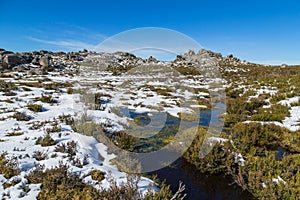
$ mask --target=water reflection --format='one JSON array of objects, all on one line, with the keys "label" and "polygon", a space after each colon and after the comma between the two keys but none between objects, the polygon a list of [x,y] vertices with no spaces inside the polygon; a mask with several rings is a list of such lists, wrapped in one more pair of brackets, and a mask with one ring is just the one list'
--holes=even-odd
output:
[{"label": "water reflection", "polygon": [[[162,180],[166,179],[166,183],[171,185],[171,189],[176,193],[179,181],[182,181],[186,187],[185,193],[188,195],[186,199],[197,200],[221,200],[225,199],[236,200],[241,199],[246,200],[254,199],[250,193],[244,191],[236,185],[230,183],[234,182],[230,178],[216,175],[209,175],[201,173],[194,168],[196,167],[187,162],[182,158],[180,158],[172,164],[172,165],[147,174],[149,175],[153,175],[157,174],[159,179]],[[126,116],[137,120],[135,121],[143,125],[149,125],[151,119],[160,123],[164,121],[164,125],[157,135],[147,138],[143,138],[136,146],[135,151],[142,151],[145,149],[153,151],[165,144],[159,139],[170,134],[176,134],[181,120],[168,114],[166,118],[164,114],[157,112],[158,113],[153,112],[149,118],[149,113],[137,113],[132,110],[129,110],[123,107],[123,113],[126,113]],[[201,126],[209,126],[210,122],[218,123],[219,119],[218,118],[223,109],[218,110],[201,110],[199,124]],[[152,131],[151,126],[147,127],[148,131]],[[154,122],[153,126],[156,127]]]},{"label": "water reflection", "polygon": [[216,175],[207,175],[195,170],[195,166],[185,161],[184,159],[180,158],[172,164],[172,167],[169,166],[159,170],[147,174],[149,175],[153,175],[157,174],[159,179],[163,180],[166,179],[166,184],[171,184],[171,189],[175,192],[177,189],[179,181],[182,181],[186,187],[185,192],[187,195],[186,199],[195,200],[238,200],[242,199],[247,200],[255,199],[248,192],[244,191],[236,185],[229,185],[233,181],[229,178]]}]

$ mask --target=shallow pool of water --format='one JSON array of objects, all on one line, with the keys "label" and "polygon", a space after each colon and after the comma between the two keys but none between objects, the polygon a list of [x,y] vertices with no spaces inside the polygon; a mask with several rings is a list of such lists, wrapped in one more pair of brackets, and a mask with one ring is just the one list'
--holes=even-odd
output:
[{"label": "shallow pool of water", "polygon": [[[177,192],[179,181],[182,181],[186,187],[185,192],[187,195],[186,199],[197,200],[219,200],[223,199],[234,200],[244,199],[243,200],[253,199],[252,195],[246,191],[242,191],[242,189],[235,184],[232,184],[233,180],[231,178],[215,175],[207,175],[195,169],[195,166],[187,162],[182,158],[180,158],[172,164],[172,165],[146,174],[151,175],[157,175],[160,180],[166,180],[166,183],[171,185],[172,191]],[[178,124],[180,123],[180,119],[169,115],[166,117],[160,113],[151,113],[151,118],[159,122],[164,121],[164,127],[160,130],[158,135],[176,134],[178,129]],[[202,110],[199,112],[200,118],[198,125],[203,126],[209,126],[210,122],[217,123],[219,120],[218,116],[222,110]],[[136,113],[131,110],[125,110],[127,114],[126,116],[134,119],[138,119],[138,125],[143,125],[148,126],[151,122],[150,117],[147,115],[150,113]],[[160,140],[152,140],[157,146],[152,149],[148,147],[154,147],[153,143],[149,144],[149,140],[141,140],[140,145],[137,147],[141,149],[146,148],[154,150],[162,145]],[[189,126],[187,122],[187,128]],[[147,128],[151,129],[151,126]]]},{"label": "shallow pool of water", "polygon": [[208,175],[196,170],[193,165],[181,158],[176,161],[170,166],[161,169],[147,174],[149,175],[153,175],[157,174],[157,177],[161,180],[166,180],[166,184],[170,184],[172,191],[175,192],[178,190],[179,181],[182,181],[185,186],[186,199],[191,200],[249,200],[254,199],[251,194],[243,190],[235,184],[231,184],[233,179],[217,175]]}]

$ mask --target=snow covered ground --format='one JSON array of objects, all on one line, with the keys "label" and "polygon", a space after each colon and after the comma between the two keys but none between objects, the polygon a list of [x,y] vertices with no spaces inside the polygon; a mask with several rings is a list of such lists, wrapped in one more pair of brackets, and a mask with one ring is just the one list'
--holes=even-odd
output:
[{"label": "snow covered ground", "polygon": [[[71,126],[61,121],[58,116],[70,115],[72,116],[81,111],[79,106],[74,106],[75,95],[66,93],[66,88],[61,88],[58,90],[46,90],[41,87],[26,87],[32,91],[22,90],[20,86],[19,89],[13,92],[17,93],[13,96],[6,96],[4,92],[0,92],[0,138],[2,142],[0,144],[0,153],[6,153],[7,159],[16,159],[18,167],[21,171],[19,175],[7,179],[2,175],[0,175],[0,194],[8,196],[12,199],[18,199],[23,192],[21,185],[24,184],[28,185],[30,191],[23,196],[22,199],[35,199],[40,190],[40,184],[29,184],[25,177],[27,175],[34,170],[37,165],[44,165],[46,169],[58,166],[61,161],[69,166],[69,171],[80,175],[86,183],[90,184],[97,188],[102,189],[109,188],[109,182],[105,179],[100,182],[92,180],[91,176],[84,177],[92,170],[97,169],[107,173],[111,173],[119,185],[126,183],[126,173],[119,171],[117,167],[108,162],[115,156],[107,154],[105,145],[97,142],[95,138],[83,135],[74,131]],[[66,153],[57,152],[56,147],[60,145],[69,143],[73,141],[77,144],[76,153],[74,160],[78,160],[83,165],[80,167],[76,166],[69,158]],[[55,145],[43,147],[36,143],[39,137],[46,137],[47,129],[58,128],[58,130],[51,131],[50,135],[56,141]],[[142,192],[147,192],[148,185],[153,182],[149,179],[142,177],[138,184],[139,187]],[[115,124],[117,115],[104,111],[98,120],[112,119]],[[17,112],[23,113],[31,119],[28,121],[18,121],[14,116]],[[52,99],[57,99],[56,103],[46,103],[41,101],[40,98],[47,95],[52,96]],[[29,104],[42,105],[42,112],[33,112],[28,107]],[[22,180],[17,184],[10,187],[4,188],[2,184],[11,182],[17,179]],[[37,153],[43,154],[45,158],[38,161],[36,157]],[[57,81],[66,81],[66,78],[62,77],[54,79]],[[12,79],[5,81],[19,82]],[[125,118],[120,118],[121,122]]]},{"label": "snow covered ground", "polygon": [[[188,79],[178,76],[174,77],[171,72],[160,72],[159,68],[155,70],[155,75],[146,73],[130,73],[126,75],[114,76],[106,71],[94,71],[85,70],[78,76],[72,76],[65,74],[62,70],[51,72],[44,76],[28,75],[18,72],[12,72],[13,78],[5,78],[5,82],[11,82],[17,86],[13,95],[9,95],[5,92],[0,92],[0,142],[0,152],[6,153],[7,159],[15,159],[21,172],[18,176],[7,179],[0,174],[0,194],[10,196],[12,200],[22,196],[23,199],[35,199],[39,192],[41,184],[29,184],[25,177],[29,174],[39,165],[44,165],[45,169],[54,168],[61,162],[69,166],[69,171],[80,175],[86,183],[90,184],[99,189],[105,189],[109,187],[109,183],[106,178],[100,182],[93,180],[90,176],[86,176],[90,171],[97,169],[112,175],[120,186],[126,182],[126,173],[119,171],[117,167],[109,162],[116,156],[107,153],[107,147],[90,136],[86,136],[74,131],[72,127],[62,118],[69,116],[79,119],[84,113],[95,122],[105,127],[108,132],[120,131],[130,126],[128,117],[120,112],[120,108],[125,107],[137,113],[150,112],[167,112],[172,115],[178,117],[180,113],[193,113],[196,108],[206,108],[206,105],[199,105],[198,100],[210,96],[207,92],[193,90],[198,88],[208,89],[210,79],[205,79],[201,76]],[[76,153],[72,161],[66,153],[58,152],[57,148],[63,144],[67,145],[71,142],[76,142]],[[91,100],[96,101],[94,95],[98,94],[99,108],[91,109],[82,98],[86,98],[91,93]],[[42,146],[36,142],[48,134],[55,140],[55,144],[51,146]],[[138,184],[140,191],[146,192],[152,180],[142,177]],[[11,182],[17,179],[21,180],[18,184],[4,189],[3,184]],[[72,86],[73,90],[83,91],[86,93],[74,94],[68,92],[68,88]],[[31,189],[25,195],[21,186],[25,184]],[[38,112],[28,107],[31,105],[43,107]],[[16,114],[25,116],[28,120],[17,120]],[[69,86],[60,86],[61,83],[68,83]],[[38,159],[36,155],[42,155],[43,159]],[[56,84],[59,86],[55,89],[50,88]]]}]

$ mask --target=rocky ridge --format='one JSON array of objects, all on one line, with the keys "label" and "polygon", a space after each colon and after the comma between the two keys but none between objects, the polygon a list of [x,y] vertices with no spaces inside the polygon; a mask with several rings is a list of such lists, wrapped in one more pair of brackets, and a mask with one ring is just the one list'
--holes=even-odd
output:
[{"label": "rocky ridge", "polygon": [[[140,65],[150,63],[160,63],[171,64],[171,66],[186,66],[194,64],[190,63],[185,59],[186,56],[195,55],[196,53],[191,50],[183,55],[178,55],[174,61],[170,62],[160,62],[151,56],[147,59],[140,58],[130,53],[125,52],[105,53],[98,53],[85,50],[77,52],[54,52],[42,50],[29,52],[15,53],[4,49],[0,49],[0,71],[20,71],[35,74],[44,74],[48,71],[57,68],[62,68],[66,67],[75,69],[81,62],[88,63],[92,65],[103,65],[108,69],[116,73],[122,73],[122,71],[130,69],[137,65]],[[197,55],[201,55],[205,54],[214,59],[215,59],[220,66],[237,66],[253,64],[246,61],[243,61],[235,57],[231,54],[225,57],[221,53],[217,53],[209,50],[202,49],[197,52]]]}]

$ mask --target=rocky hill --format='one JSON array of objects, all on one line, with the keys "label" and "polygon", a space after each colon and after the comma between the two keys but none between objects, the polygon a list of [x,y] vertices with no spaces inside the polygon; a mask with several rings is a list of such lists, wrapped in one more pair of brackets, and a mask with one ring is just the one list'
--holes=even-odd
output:
[{"label": "rocky hill", "polygon": [[[54,52],[42,50],[29,52],[15,53],[4,49],[0,49],[0,71],[27,71],[27,73],[38,74],[45,74],[49,67],[72,67],[76,68],[80,62],[91,63],[99,65],[105,65],[109,69],[115,72],[122,72],[122,71],[144,63],[158,63],[160,62],[151,56],[147,59],[140,58],[130,53],[123,52],[109,53],[98,53],[85,50],[77,52]],[[235,57],[231,54],[225,57],[220,53],[216,53],[209,50],[200,49],[197,55],[201,55],[205,54],[214,59],[215,59],[220,66],[234,66],[249,65],[250,63],[246,61],[243,61]],[[187,55],[192,55],[197,54],[193,51],[190,51],[183,55],[178,55],[174,61],[170,62],[164,62],[165,64],[169,64],[173,66],[185,66],[193,64],[184,61]]]}]

